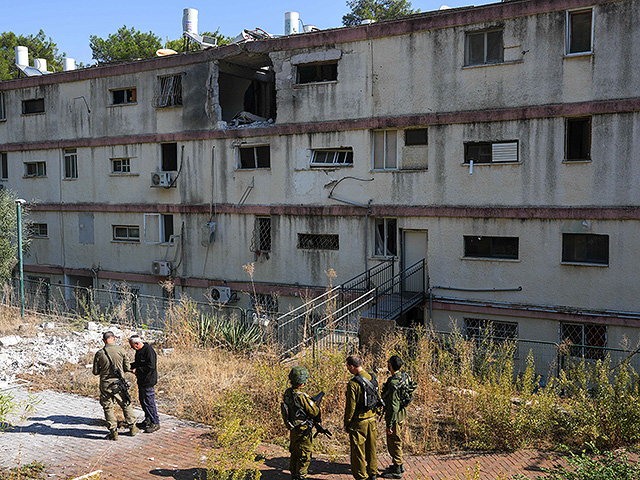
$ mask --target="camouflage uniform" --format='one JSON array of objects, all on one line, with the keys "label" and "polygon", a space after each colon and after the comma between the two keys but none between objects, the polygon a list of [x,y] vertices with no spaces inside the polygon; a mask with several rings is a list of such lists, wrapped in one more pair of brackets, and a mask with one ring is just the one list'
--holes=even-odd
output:
[{"label": "camouflage uniform", "polygon": [[[376,449],[377,436],[375,411],[371,410],[364,411],[364,390],[361,385],[357,383],[354,376],[348,383],[346,394],[346,403],[344,419],[344,426],[350,437],[351,469],[355,480],[364,480],[368,478],[375,478],[378,474],[377,456]],[[371,382],[371,375],[362,369],[359,374]]]},{"label": "camouflage uniform", "polygon": [[117,432],[117,421],[114,410],[114,407],[116,403],[122,408],[128,429],[134,427],[136,418],[132,404],[123,400],[121,391],[114,395],[112,392],[117,383],[117,377],[113,374],[109,360],[109,357],[113,363],[114,368],[119,368],[123,373],[131,371],[129,359],[124,349],[120,346],[113,344],[106,344],[103,349],[98,350],[94,356],[93,371],[93,375],[100,375],[100,403],[103,408],[107,424],[110,432]]},{"label": "camouflage uniform", "polygon": [[386,426],[388,430],[394,430],[392,435],[387,431],[387,447],[393,463],[390,469],[393,476],[385,476],[385,478],[401,478],[401,474],[404,470],[403,465],[403,457],[401,437],[401,432],[404,421],[407,415],[406,408],[400,408],[400,399],[397,390],[397,386],[402,379],[402,372],[398,371],[388,378],[383,387],[381,396],[385,404],[384,410]]},{"label": "camouflage uniform", "polygon": [[[294,480],[306,478],[312,454],[312,426],[306,424],[297,426],[292,430],[290,430],[290,445],[289,450],[291,454],[290,461],[290,472]],[[285,391],[284,397],[284,401],[293,406],[295,401],[310,419],[316,419],[320,414],[320,410],[310,396],[296,387],[291,387]]]}]

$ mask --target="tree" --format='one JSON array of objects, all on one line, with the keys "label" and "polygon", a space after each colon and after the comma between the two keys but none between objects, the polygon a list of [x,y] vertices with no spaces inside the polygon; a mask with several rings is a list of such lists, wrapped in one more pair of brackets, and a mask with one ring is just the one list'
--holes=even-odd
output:
[{"label": "tree", "polygon": [[33,66],[33,59],[38,58],[43,58],[47,60],[49,70],[58,71],[62,71],[62,59],[66,53],[59,54],[57,46],[50,37],[46,36],[43,30],[39,30],[38,34],[25,36],[16,34],[12,32],[3,32],[0,36],[0,80],[5,80],[14,78],[18,78],[20,70],[15,66],[15,46],[26,46],[29,50],[29,64]]},{"label": "tree", "polygon": [[[9,190],[0,190],[0,281],[5,281],[9,279],[17,263],[17,254],[18,250],[17,239],[17,218],[16,205],[15,201],[17,198],[15,194]],[[22,209],[22,224],[23,252],[27,252],[29,243],[28,226],[28,212],[25,204]]]},{"label": "tree", "polygon": [[[228,37],[220,34],[217,29],[214,33],[208,32],[201,33],[198,35],[213,37],[217,39],[217,45],[219,46],[226,45],[230,44],[234,37]],[[186,43],[183,38],[179,38],[174,40],[170,40],[166,42],[165,47],[173,50],[177,52],[184,52],[186,51],[185,47]],[[189,46],[189,51],[196,51],[200,50],[200,46],[192,41]]]},{"label": "tree", "polygon": [[353,26],[360,25],[362,21],[367,19],[379,21],[395,19],[413,14],[419,12],[419,10],[413,10],[410,1],[404,0],[348,0],[347,5],[352,12],[343,16],[343,25],[348,26]]},{"label": "tree", "polygon": [[131,60],[141,58],[150,58],[155,56],[156,51],[162,47],[160,38],[152,32],[144,33],[138,31],[133,28],[129,29],[124,25],[114,34],[110,34],[107,39],[103,39],[94,35],[90,36],[90,46],[93,53],[92,57],[99,63],[104,63]]}]

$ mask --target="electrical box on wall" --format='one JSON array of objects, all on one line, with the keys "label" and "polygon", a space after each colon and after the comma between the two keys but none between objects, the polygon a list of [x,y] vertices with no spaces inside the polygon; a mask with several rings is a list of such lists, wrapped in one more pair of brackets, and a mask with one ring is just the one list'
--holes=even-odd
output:
[{"label": "electrical box on wall", "polygon": [[171,263],[167,261],[152,261],[152,271],[154,275],[163,276],[169,276],[171,272]]}]

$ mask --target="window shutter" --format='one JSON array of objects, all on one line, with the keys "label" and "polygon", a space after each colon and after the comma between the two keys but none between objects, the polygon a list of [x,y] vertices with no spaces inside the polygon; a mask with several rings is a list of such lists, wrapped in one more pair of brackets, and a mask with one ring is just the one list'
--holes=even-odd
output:
[{"label": "window shutter", "polygon": [[508,143],[496,143],[492,144],[492,162],[518,162],[518,142],[510,142]]}]

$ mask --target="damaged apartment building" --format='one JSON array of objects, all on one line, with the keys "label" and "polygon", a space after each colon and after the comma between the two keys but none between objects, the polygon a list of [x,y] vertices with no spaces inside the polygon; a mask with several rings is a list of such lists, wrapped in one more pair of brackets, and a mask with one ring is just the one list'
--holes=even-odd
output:
[{"label": "damaged apartment building", "polygon": [[635,243],[640,231],[640,0],[518,0],[422,13],[399,20],[246,41],[195,52],[28,77],[0,82],[0,184],[32,202],[32,247],[25,263],[26,276],[55,284],[104,288],[124,282],[141,294],[166,295],[165,280],[173,282],[175,295],[204,301],[209,295],[245,308],[258,304],[269,310],[286,312],[310,297],[387,261],[397,273],[424,259],[425,297],[397,322],[433,324],[436,330],[450,330],[454,324],[471,335],[489,328],[494,336],[612,347],[637,340],[640,324],[640,258]]}]

